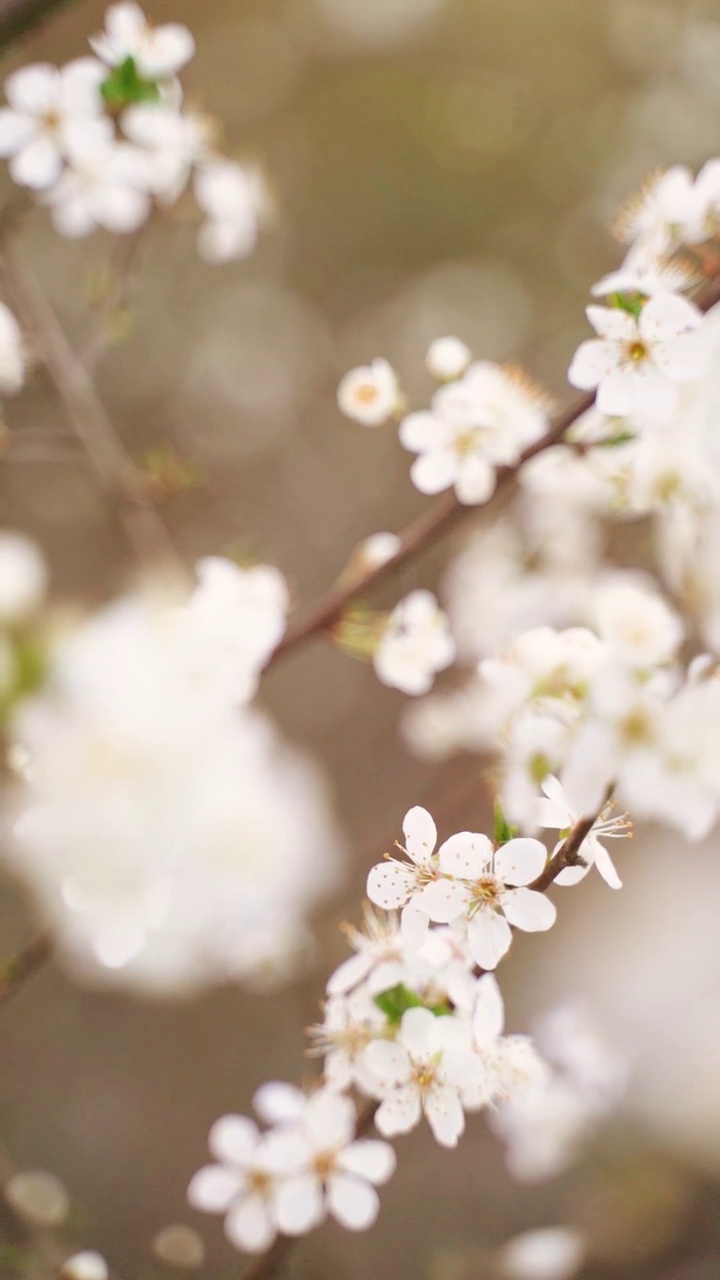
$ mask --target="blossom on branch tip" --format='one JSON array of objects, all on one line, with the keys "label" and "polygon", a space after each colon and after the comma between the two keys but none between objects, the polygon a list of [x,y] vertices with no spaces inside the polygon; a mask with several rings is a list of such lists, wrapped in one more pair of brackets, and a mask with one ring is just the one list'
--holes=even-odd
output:
[{"label": "blossom on branch tip", "polygon": [[195,199],[206,218],[198,233],[198,251],[202,259],[212,265],[245,258],[251,254],[257,242],[259,227],[259,215],[263,200],[262,183],[260,177],[234,161],[219,158],[209,160],[197,169],[194,180]]},{"label": "blossom on branch tip", "polygon": [[103,116],[104,105],[99,92],[105,71],[101,64],[90,57],[70,62],[60,69],[48,64],[33,64],[14,72],[4,84],[9,106],[0,110],[0,156],[10,157],[10,174],[17,183],[38,190],[50,188],[60,177],[68,154],[69,136],[72,132],[75,149],[93,148],[112,137],[112,126]]},{"label": "blossom on branch tip", "polygon": [[[594,864],[609,887],[616,889],[622,888],[622,882],[607,851],[601,842],[601,838],[629,838],[632,834],[632,824],[624,814],[612,817],[612,803],[603,808],[578,850],[581,863],[574,866],[568,866],[555,877],[554,883],[561,885],[573,885],[583,879]],[[540,827],[554,829],[562,833],[554,852],[561,848],[567,833],[580,821],[582,815],[571,810],[564,788],[557,778],[549,774],[540,785],[544,796],[537,801],[537,823]]]},{"label": "blossom on branch tip", "polygon": [[431,375],[439,381],[451,381],[462,376],[472,360],[472,354],[469,348],[459,339],[452,336],[435,339],[428,349],[426,357],[426,365]]},{"label": "blossom on branch tip", "polygon": [[397,376],[388,361],[378,357],[370,365],[357,367],[345,374],[338,387],[337,396],[339,408],[347,417],[363,426],[376,427],[383,425],[397,412],[401,397]]},{"label": "blossom on branch tip", "polygon": [[462,378],[439,389],[434,395],[430,411],[414,412],[404,418],[400,426],[400,440],[404,447],[418,455],[410,470],[413,483],[423,494],[436,494],[453,486],[461,503],[472,505],[485,503],[494,492],[496,467],[516,463],[524,448],[541,437],[547,428],[544,399],[523,375],[488,362],[477,362],[470,365]]},{"label": "blossom on branch tip", "polygon": [[677,294],[658,293],[643,304],[638,317],[623,309],[588,306],[587,316],[598,337],[581,343],[570,366],[568,378],[572,385],[582,390],[596,390],[597,409],[610,416],[637,415],[641,421],[664,422],[670,418],[678,402],[679,384],[699,378],[707,364],[708,352],[702,326],[702,314],[691,302]]},{"label": "blossom on branch tip", "polygon": [[439,607],[435,596],[427,590],[419,589],[410,593],[396,605],[389,617],[373,653],[373,663],[377,676],[383,684],[396,688],[411,696],[417,696],[428,692],[432,686],[436,673],[449,667],[456,658],[456,646],[450,631],[447,616]]},{"label": "blossom on branch tip", "polygon": [[148,21],[139,5],[130,1],[110,5],[105,18],[105,28],[102,34],[91,38],[89,42],[97,57],[112,68],[132,58],[142,76],[152,80],[171,77],[181,70],[195,53],[195,41],[190,31],[183,24],[171,23],[155,26]]}]

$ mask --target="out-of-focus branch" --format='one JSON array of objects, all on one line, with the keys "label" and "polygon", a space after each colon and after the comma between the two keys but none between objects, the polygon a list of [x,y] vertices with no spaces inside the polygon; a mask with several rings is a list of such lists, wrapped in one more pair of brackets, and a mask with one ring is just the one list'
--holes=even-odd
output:
[{"label": "out-of-focus branch", "polygon": [[144,567],[163,570],[173,576],[184,576],[172,539],[148,495],[147,481],[118,435],[88,371],[71,346],[55,313],[25,256],[16,244],[6,244],[0,253],[0,276],[37,355],[45,365],[65,408],[69,424],[83,445],[104,489],[118,506],[123,526],[132,549]]},{"label": "out-of-focus branch", "polygon": [[53,17],[56,12],[70,3],[70,0],[3,0],[0,4],[0,53],[5,51],[14,41],[27,34],[34,28]]},{"label": "out-of-focus branch", "polygon": [[40,933],[12,956],[0,962],[0,1006],[4,1005],[10,997],[50,959],[52,953],[50,939],[46,933]]}]

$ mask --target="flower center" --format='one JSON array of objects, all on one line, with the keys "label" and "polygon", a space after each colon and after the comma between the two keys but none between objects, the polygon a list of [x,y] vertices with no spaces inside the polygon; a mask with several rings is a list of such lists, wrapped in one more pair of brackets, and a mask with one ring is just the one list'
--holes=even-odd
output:
[{"label": "flower center", "polygon": [[320,1180],[326,1180],[334,1173],[336,1165],[336,1156],[334,1151],[320,1151],[314,1156],[313,1163],[314,1170]]},{"label": "flower center", "polygon": [[423,1094],[432,1086],[435,1081],[437,1072],[437,1064],[433,1062],[425,1062],[415,1066],[412,1077],[412,1080]]},{"label": "flower center", "polygon": [[374,384],[368,382],[357,385],[355,393],[358,403],[367,405],[373,403],[377,398],[378,392]]},{"label": "flower center", "polygon": [[638,364],[647,359],[649,355],[649,351],[646,345],[638,339],[629,344],[626,348],[626,356],[629,362],[633,364]]},{"label": "flower center", "polygon": [[473,899],[472,906],[476,909],[486,905],[498,906],[503,885],[494,876],[484,875],[473,884]]},{"label": "flower center", "polygon": [[465,457],[472,453],[476,448],[481,434],[481,429],[476,427],[467,429],[458,433],[454,442],[454,450],[458,456]]},{"label": "flower center", "polygon": [[270,1191],[272,1179],[270,1174],[260,1169],[253,1169],[248,1172],[248,1186],[251,1192],[258,1195],[263,1196],[267,1195]]},{"label": "flower center", "polygon": [[42,116],[42,123],[45,129],[53,133],[57,131],[61,123],[61,119],[58,111],[54,109],[50,109]]}]

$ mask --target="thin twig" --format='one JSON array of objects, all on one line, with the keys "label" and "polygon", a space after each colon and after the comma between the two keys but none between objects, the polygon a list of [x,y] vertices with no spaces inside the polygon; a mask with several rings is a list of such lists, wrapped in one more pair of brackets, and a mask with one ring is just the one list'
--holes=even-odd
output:
[{"label": "thin twig", "polygon": [[169,571],[176,577],[183,572],[174,544],[148,494],[147,480],[118,435],[90,375],[66,338],[63,328],[27,260],[16,245],[5,245],[0,255],[0,274],[39,358],[44,362],[65,408],[70,425],[82,443],[105,491],[118,503],[122,522],[131,546],[144,567]]},{"label": "thin twig", "polygon": [[551,857],[542,873],[529,887],[533,890],[544,893],[562,871],[570,867],[586,865],[580,854],[581,847],[611,798],[614,788],[611,784],[607,789],[600,808],[594,815],[580,819],[555,854]]},{"label": "thin twig", "polygon": [[0,1005],[4,1005],[28,979],[38,972],[51,957],[52,951],[49,935],[40,933],[13,955],[0,963]]},{"label": "thin twig", "polygon": [[94,331],[79,355],[79,359],[89,375],[93,375],[102,358],[113,345],[113,341],[110,331],[111,322],[127,305],[133,269],[148,226],[146,221],[138,230],[131,234],[120,237],[116,260],[112,265],[113,278],[108,296],[104,299],[99,307]]}]

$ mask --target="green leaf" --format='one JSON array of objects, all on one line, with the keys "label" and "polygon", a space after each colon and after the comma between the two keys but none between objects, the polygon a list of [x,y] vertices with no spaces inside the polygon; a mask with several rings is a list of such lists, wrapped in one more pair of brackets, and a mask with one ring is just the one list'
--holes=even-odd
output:
[{"label": "green leaf", "polygon": [[496,797],[494,805],[494,841],[497,846],[503,845],[516,836],[518,828],[510,824],[505,816],[500,799]]},{"label": "green leaf", "polygon": [[101,94],[108,107],[114,110],[119,110],[134,103],[143,102],[157,102],[161,96],[157,82],[141,76],[133,58],[129,56],[113,70],[101,86]]},{"label": "green leaf", "polygon": [[632,441],[636,439],[635,433],[628,431],[621,431],[614,435],[598,440],[592,441],[592,447],[615,447]]},{"label": "green leaf", "polygon": [[399,1025],[403,1015],[408,1009],[416,1007],[424,1007],[421,999],[402,984],[399,984],[375,996],[374,1002],[388,1018],[392,1025]]},{"label": "green leaf", "polygon": [[636,293],[631,294],[617,293],[612,295],[608,300],[611,306],[625,311],[636,318],[638,318],[647,300],[644,295]]}]

